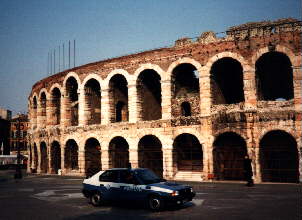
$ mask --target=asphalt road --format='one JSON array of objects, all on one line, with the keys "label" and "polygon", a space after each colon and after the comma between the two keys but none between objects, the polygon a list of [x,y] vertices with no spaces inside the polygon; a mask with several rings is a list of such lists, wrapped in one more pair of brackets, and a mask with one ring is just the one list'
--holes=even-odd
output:
[{"label": "asphalt road", "polygon": [[14,171],[0,171],[0,219],[5,220],[40,219],[44,220],[51,219],[75,219],[79,220],[84,219],[125,219],[129,220],[136,219],[185,219],[230,220],[234,219],[239,220],[250,220],[254,219],[261,220],[302,220],[302,184],[258,184],[253,187],[245,187],[243,182],[223,183],[219,182],[205,183],[189,183],[193,187],[197,194],[193,201],[188,203],[181,207],[177,208],[172,207],[160,212],[152,212],[144,207],[132,203],[107,205],[103,207],[95,207],[91,206],[81,193],[81,187],[82,179],[75,177],[24,175],[23,179],[16,181],[12,178]]}]

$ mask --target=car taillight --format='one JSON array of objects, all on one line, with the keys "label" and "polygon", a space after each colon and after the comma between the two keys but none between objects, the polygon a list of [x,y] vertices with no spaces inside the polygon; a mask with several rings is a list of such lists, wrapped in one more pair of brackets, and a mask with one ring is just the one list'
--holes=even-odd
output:
[{"label": "car taillight", "polygon": [[173,191],[171,194],[171,196],[178,196],[179,194],[179,192],[177,191]]}]

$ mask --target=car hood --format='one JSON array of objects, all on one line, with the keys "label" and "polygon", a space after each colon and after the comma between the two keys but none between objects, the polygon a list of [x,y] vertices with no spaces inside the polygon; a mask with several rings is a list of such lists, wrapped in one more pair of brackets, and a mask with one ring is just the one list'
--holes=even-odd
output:
[{"label": "car hood", "polygon": [[182,185],[177,183],[169,182],[162,182],[158,183],[148,184],[148,186],[153,187],[157,187],[166,189],[171,190],[179,190],[187,188],[189,188],[189,186]]}]

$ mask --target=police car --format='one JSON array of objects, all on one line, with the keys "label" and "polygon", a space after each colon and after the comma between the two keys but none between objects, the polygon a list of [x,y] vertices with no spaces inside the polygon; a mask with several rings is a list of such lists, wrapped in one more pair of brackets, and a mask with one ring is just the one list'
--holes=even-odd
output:
[{"label": "police car", "polygon": [[132,169],[122,168],[116,168],[103,171],[101,171],[89,178],[83,181],[83,188],[82,192],[85,197],[89,198],[91,204],[98,207],[108,201],[132,201],[145,202],[151,210],[157,211],[163,208],[167,204],[171,203],[176,204],[182,204],[192,200],[195,195],[193,191],[192,187],[174,183],[169,183],[155,175],[151,170],[143,168]]}]

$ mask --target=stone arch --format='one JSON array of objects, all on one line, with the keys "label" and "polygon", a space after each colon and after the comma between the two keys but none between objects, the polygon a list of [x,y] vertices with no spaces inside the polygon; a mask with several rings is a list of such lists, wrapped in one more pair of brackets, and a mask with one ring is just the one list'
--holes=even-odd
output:
[{"label": "stone arch", "polygon": [[77,73],[75,72],[70,72],[64,77],[63,84],[63,89],[65,94],[66,90],[66,84],[67,80],[71,77],[75,78],[76,81],[78,85],[78,88],[81,84],[81,81]]},{"label": "stone arch", "polygon": [[65,77],[64,82],[64,95],[64,101],[65,113],[66,125],[69,126],[74,126],[78,125],[79,119],[79,104],[78,89],[80,85],[78,76],[74,73],[70,73],[66,75],[69,77]]},{"label": "stone arch", "polygon": [[[182,59],[178,62],[174,62],[170,67],[175,67],[171,71],[170,79],[171,85],[171,109],[172,117],[177,117],[181,116],[181,103],[188,102],[192,104],[192,116],[200,115],[200,81],[199,83],[200,75],[200,64],[195,61],[191,59]],[[170,73],[169,69],[168,74]]]},{"label": "stone arch", "polygon": [[132,81],[133,76],[130,75],[126,70],[122,69],[115,69],[111,71],[104,80],[103,83],[104,88],[109,88],[109,84],[111,79],[116,75],[119,74],[124,76],[128,84],[129,84],[130,81]]},{"label": "stone arch", "polygon": [[53,124],[51,125],[56,125],[60,124],[61,118],[61,105],[62,89],[58,83],[55,83],[51,88],[49,93],[50,113],[50,118],[49,123]]},{"label": "stone arch", "polygon": [[294,98],[294,87],[293,80],[294,76],[291,59],[288,55],[282,52],[276,51],[271,51],[264,53],[256,60],[255,65],[255,77],[257,97],[258,100],[270,101],[281,100],[288,100]]},{"label": "stone arch", "polygon": [[100,124],[101,122],[101,88],[100,77],[97,77],[100,79],[98,79],[94,76],[90,76],[92,77],[86,77],[83,83],[83,90],[80,90],[84,92],[84,108],[85,116],[88,125],[95,124]]},{"label": "stone arch", "polygon": [[41,157],[40,164],[40,169],[41,173],[47,173],[48,171],[48,160],[47,145],[45,141],[41,141],[40,144],[40,159]]},{"label": "stone arch", "polygon": [[248,154],[247,149],[246,142],[242,136],[234,132],[225,132],[216,136],[216,137],[213,143],[213,154],[214,174],[216,179],[221,180],[244,180],[244,170],[243,163],[244,157]]},{"label": "stone arch", "polygon": [[189,134],[195,136],[200,144],[201,144],[202,150],[202,151],[206,151],[205,150],[203,145],[205,144],[205,137],[202,137],[200,133],[201,132],[195,129],[189,128],[181,128],[183,129],[178,129],[173,132],[173,140],[174,140],[179,136],[182,134]]},{"label": "stone arch", "polygon": [[128,101],[128,82],[124,75],[120,74],[115,74],[110,78],[109,83],[109,96],[110,116],[110,121],[113,122],[122,122],[127,121],[129,120]]},{"label": "stone arch", "polygon": [[157,120],[162,118],[162,98],[161,81],[161,77],[159,73],[152,69],[144,69],[137,77],[136,87],[137,91],[138,114],[138,118],[145,121],[146,120]]},{"label": "stone arch", "polygon": [[162,68],[159,65],[148,63],[144,64],[141,64],[139,68],[135,70],[134,75],[134,76],[137,81],[139,74],[140,76],[140,73],[146,70],[151,70],[155,71],[159,75],[161,79],[164,79],[165,75],[165,73]]},{"label": "stone arch", "polygon": [[124,137],[120,136],[116,136],[110,140],[109,145],[109,167],[112,168],[125,168],[129,167],[129,145],[127,141]]},{"label": "stone arch", "polygon": [[53,173],[58,174],[59,169],[61,169],[61,149],[60,142],[56,140],[53,140],[51,143],[50,151],[51,163],[51,168]]},{"label": "stone arch", "polygon": [[141,138],[140,139],[138,145],[138,157],[139,167],[145,168],[149,168],[150,169],[160,177],[163,177],[163,159],[162,144],[159,138],[154,135],[146,135]]},{"label": "stone arch", "polygon": [[[274,51],[279,52],[286,54],[289,58],[291,63],[296,66],[298,66],[299,65],[296,60],[295,57],[296,57],[293,51],[287,47],[282,45],[277,44]],[[255,66],[257,60],[264,54],[270,52],[269,48],[267,47],[263,47],[259,49],[252,55],[251,60],[253,66]]]},{"label": "stone arch", "polygon": [[237,103],[244,102],[245,97],[244,96],[244,72],[242,64],[238,60],[231,57],[223,57],[218,59],[211,65],[210,70],[210,87],[212,104],[233,104]]},{"label": "stone arch", "polygon": [[200,142],[197,137],[199,137],[188,133],[182,133],[175,138],[173,144],[173,163],[175,168],[176,166],[178,171],[203,172],[203,153],[202,146]]},{"label": "stone arch", "polygon": [[83,90],[85,85],[89,80],[94,79],[100,84],[100,87],[103,83],[103,81],[102,77],[95,73],[90,73],[92,74],[88,74],[84,79],[82,83],[79,87],[80,91],[82,88]]},{"label": "stone arch", "polygon": [[261,177],[262,181],[267,182],[299,182],[299,157],[296,139],[289,133],[282,130],[271,130],[264,135],[261,139],[259,143],[259,161],[261,169]]},{"label": "stone arch", "polygon": [[64,163],[66,171],[69,172],[73,170],[78,170],[79,168],[78,158],[79,148],[77,142],[73,139],[68,139],[65,143],[64,151],[65,149],[64,155],[64,159],[65,159]]},{"label": "stone arch", "polygon": [[87,176],[91,176],[100,171],[101,169],[102,171],[101,154],[101,148],[100,143],[97,139],[93,137],[88,137],[90,138],[86,138],[85,145],[85,172]]}]

